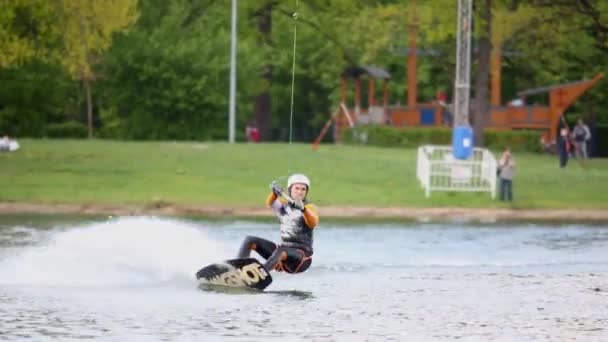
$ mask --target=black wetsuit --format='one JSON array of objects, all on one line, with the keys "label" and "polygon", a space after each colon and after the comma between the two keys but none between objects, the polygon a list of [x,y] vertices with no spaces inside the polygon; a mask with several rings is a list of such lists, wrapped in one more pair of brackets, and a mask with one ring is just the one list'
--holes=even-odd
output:
[{"label": "black wetsuit", "polygon": [[[312,246],[313,242],[313,229],[306,224],[303,211],[295,208],[277,199],[273,201],[272,206],[275,211],[280,222],[281,234],[281,243],[277,245],[276,243],[259,237],[251,236],[246,237],[239,251],[238,258],[248,257],[253,249],[266,260],[264,267],[268,270],[274,269],[278,271],[284,271],[288,273],[299,273],[304,271],[310,267],[312,260],[313,250]],[[286,253],[287,257],[285,261],[280,260],[283,253]],[[315,210],[308,203],[305,210]]]}]

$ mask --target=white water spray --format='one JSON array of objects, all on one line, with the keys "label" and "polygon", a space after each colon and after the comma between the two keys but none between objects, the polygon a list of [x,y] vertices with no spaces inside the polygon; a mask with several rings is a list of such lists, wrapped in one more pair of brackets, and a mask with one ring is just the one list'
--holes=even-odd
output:
[{"label": "white water spray", "polygon": [[229,249],[224,247],[221,242],[212,240],[195,224],[177,220],[143,217],[113,219],[106,222],[51,232],[47,241],[35,246],[27,247],[0,261],[0,283],[7,284],[54,286],[109,286],[154,285],[176,281],[194,281],[195,272],[208,263],[227,258]]}]

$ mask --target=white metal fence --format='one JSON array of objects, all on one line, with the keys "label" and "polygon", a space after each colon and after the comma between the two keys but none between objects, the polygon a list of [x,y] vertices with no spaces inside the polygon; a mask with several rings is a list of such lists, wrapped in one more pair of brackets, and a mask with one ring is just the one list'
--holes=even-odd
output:
[{"label": "white metal fence", "polygon": [[424,145],[418,148],[417,157],[417,177],[427,197],[434,191],[480,192],[490,192],[492,199],[496,196],[497,163],[495,157],[489,150],[475,147],[470,158],[466,160],[460,160],[453,157],[451,146]]}]

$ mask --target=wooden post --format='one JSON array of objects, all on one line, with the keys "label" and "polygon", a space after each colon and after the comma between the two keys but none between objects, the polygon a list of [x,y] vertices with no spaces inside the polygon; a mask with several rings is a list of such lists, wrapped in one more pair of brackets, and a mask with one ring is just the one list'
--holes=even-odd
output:
[{"label": "wooden post", "polygon": [[408,107],[411,109],[415,108],[417,103],[417,39],[418,31],[416,9],[416,1],[410,1],[411,7],[411,15],[409,28],[408,61],[407,79],[408,84],[407,93],[407,99]]},{"label": "wooden post", "polygon": [[340,102],[345,103],[346,103],[347,91],[347,81],[345,77],[342,77],[341,79],[340,98]]},{"label": "wooden post", "polygon": [[491,56],[491,106],[500,106],[501,100],[501,61],[500,46],[494,46]]},{"label": "wooden post", "polygon": [[384,78],[383,83],[383,111],[385,119],[386,124],[390,123],[390,117],[388,111],[388,80]]},{"label": "wooden post", "polygon": [[386,108],[388,105],[388,81],[389,80],[385,79],[383,81],[383,106],[386,110]]},{"label": "wooden post", "polygon": [[368,106],[370,107],[375,106],[376,102],[375,97],[375,80],[371,77],[369,77],[368,84],[369,84],[368,91]]},{"label": "wooden post", "polygon": [[355,80],[355,104],[354,113],[355,121],[358,117],[360,113],[361,103],[361,81],[359,77],[358,76]]}]

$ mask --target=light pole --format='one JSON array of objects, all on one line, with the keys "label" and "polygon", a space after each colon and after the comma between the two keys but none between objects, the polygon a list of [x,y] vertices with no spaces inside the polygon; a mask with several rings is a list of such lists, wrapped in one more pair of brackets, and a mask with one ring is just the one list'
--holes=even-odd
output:
[{"label": "light pole", "polygon": [[235,133],[236,99],[236,44],[237,38],[236,34],[237,8],[237,0],[232,0],[231,23],[231,42],[230,65],[230,83],[229,106],[229,124],[228,122],[229,130],[228,134],[229,136],[229,143],[235,143]]}]

